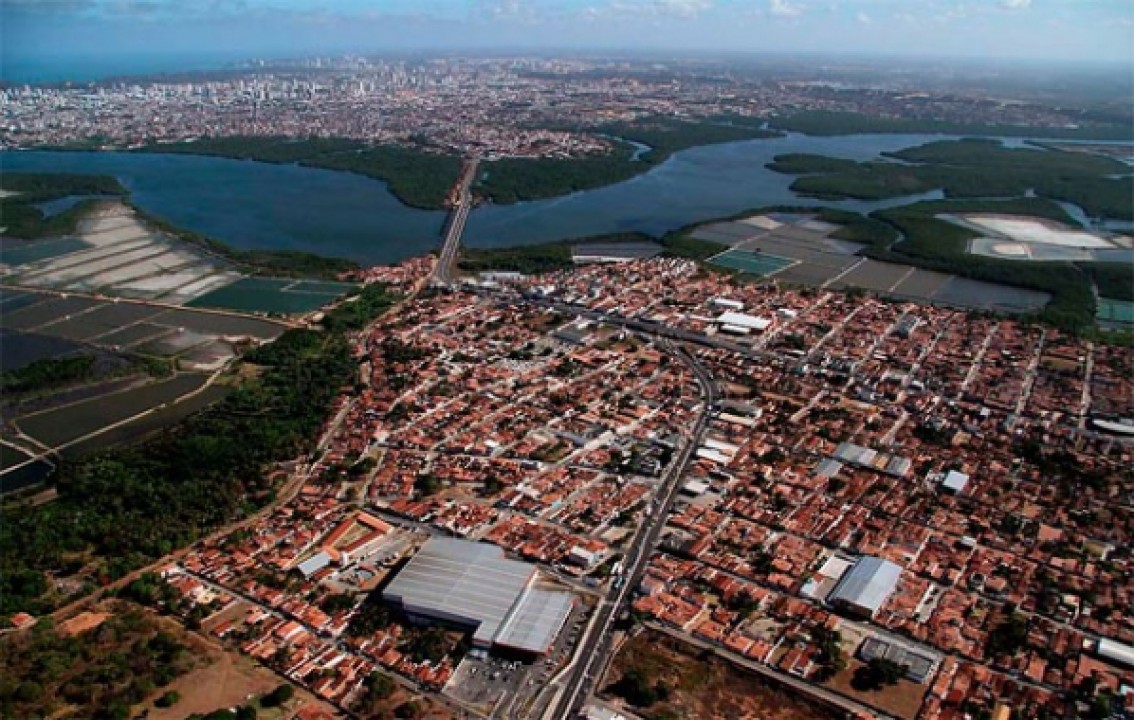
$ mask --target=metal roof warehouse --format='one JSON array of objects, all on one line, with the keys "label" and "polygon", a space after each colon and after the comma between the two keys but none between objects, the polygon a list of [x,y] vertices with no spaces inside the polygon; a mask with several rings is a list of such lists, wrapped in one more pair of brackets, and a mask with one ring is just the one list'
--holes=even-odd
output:
[{"label": "metal roof warehouse", "polygon": [[535,587],[538,574],[535,565],[506,558],[503,550],[492,545],[450,538],[434,537],[429,540],[381,594],[385,600],[402,608],[412,619],[441,621],[471,628],[474,647],[485,649],[495,646],[532,653],[546,652],[569,615],[574,601],[570,593],[542,590]]}]

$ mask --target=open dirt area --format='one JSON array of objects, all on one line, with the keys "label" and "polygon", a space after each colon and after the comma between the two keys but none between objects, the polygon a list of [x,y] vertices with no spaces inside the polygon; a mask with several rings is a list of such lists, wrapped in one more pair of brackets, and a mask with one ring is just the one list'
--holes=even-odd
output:
[{"label": "open dirt area", "polygon": [[755,674],[746,672],[715,656],[703,656],[696,650],[664,635],[647,631],[629,640],[618,653],[601,685],[603,696],[615,704],[622,702],[612,691],[624,674],[635,670],[642,673],[653,682],[660,681],[668,690],[668,698],[644,708],[628,707],[634,714],[647,718],[680,718],[689,720],[727,718],[731,720],[822,720],[842,717],[840,713],[787,690]]},{"label": "open dirt area", "polygon": [[[271,691],[284,681],[277,674],[242,655],[228,651],[218,643],[195,633],[185,633],[184,641],[197,651],[201,666],[181,677],[158,692],[137,710],[147,709],[150,720],[179,720],[195,713],[205,714],[221,708],[228,708],[247,704],[250,696],[260,696]],[[294,698],[286,704],[283,712],[276,710],[261,710],[258,717],[269,719],[291,717],[295,710],[306,705],[315,705],[330,717],[344,717],[334,707],[321,701],[297,685]],[[152,702],[169,690],[177,691],[181,699],[171,708],[156,708]],[[167,618],[162,619],[182,632],[180,623]]]},{"label": "open dirt area", "polygon": [[895,716],[911,720],[916,716],[927,691],[927,686],[904,679],[900,680],[897,685],[888,687],[875,691],[860,691],[851,686],[855,671],[864,664],[856,659],[850,659],[845,670],[827,682],[825,686],[867,705],[886,711]]}]

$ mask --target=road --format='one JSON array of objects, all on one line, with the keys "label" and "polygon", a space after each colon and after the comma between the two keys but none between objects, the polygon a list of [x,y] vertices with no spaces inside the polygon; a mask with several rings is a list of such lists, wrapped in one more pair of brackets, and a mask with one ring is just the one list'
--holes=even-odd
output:
[{"label": "road", "polygon": [[433,279],[436,283],[448,285],[454,281],[453,267],[456,261],[461,239],[472,205],[470,187],[476,176],[476,172],[479,162],[477,158],[466,159],[456,190],[453,208],[447,221],[439,257],[433,273]]},{"label": "road", "polygon": [[689,438],[663,476],[658,493],[657,506],[645,520],[624,559],[623,583],[615,582],[608,594],[597,606],[576,648],[572,661],[563,672],[560,683],[542,716],[546,720],[571,717],[579,711],[595,688],[594,684],[600,674],[596,671],[605,667],[612,649],[611,624],[627,609],[633,590],[640,582],[659,539],[680,486],[680,482],[707,427],[711,410],[717,399],[717,387],[707,370],[682,349],[663,339],[662,347],[687,364],[696,377],[702,395],[702,407]]}]

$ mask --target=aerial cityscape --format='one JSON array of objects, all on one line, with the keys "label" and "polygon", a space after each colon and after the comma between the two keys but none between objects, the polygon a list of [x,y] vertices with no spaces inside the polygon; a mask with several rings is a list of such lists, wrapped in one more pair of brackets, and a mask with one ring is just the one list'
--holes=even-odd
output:
[{"label": "aerial cityscape", "polygon": [[814,0],[342,0],[207,2],[0,2],[0,688],[0,718],[572,720],[1003,720],[1134,717],[1134,9],[1117,2]]}]

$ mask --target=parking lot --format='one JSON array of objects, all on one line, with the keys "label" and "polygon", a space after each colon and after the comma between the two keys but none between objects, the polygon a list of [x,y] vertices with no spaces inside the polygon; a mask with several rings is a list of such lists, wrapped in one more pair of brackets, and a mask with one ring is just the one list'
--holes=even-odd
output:
[{"label": "parking lot", "polygon": [[[533,661],[524,662],[516,659],[499,657],[477,658],[467,655],[443,690],[446,695],[458,701],[478,708],[499,718],[511,717],[515,708],[521,708],[533,701],[553,677],[569,660],[571,650],[578,640],[590,608],[580,603],[575,607],[547,655]],[[505,703],[503,707],[496,707],[499,702]]]}]

